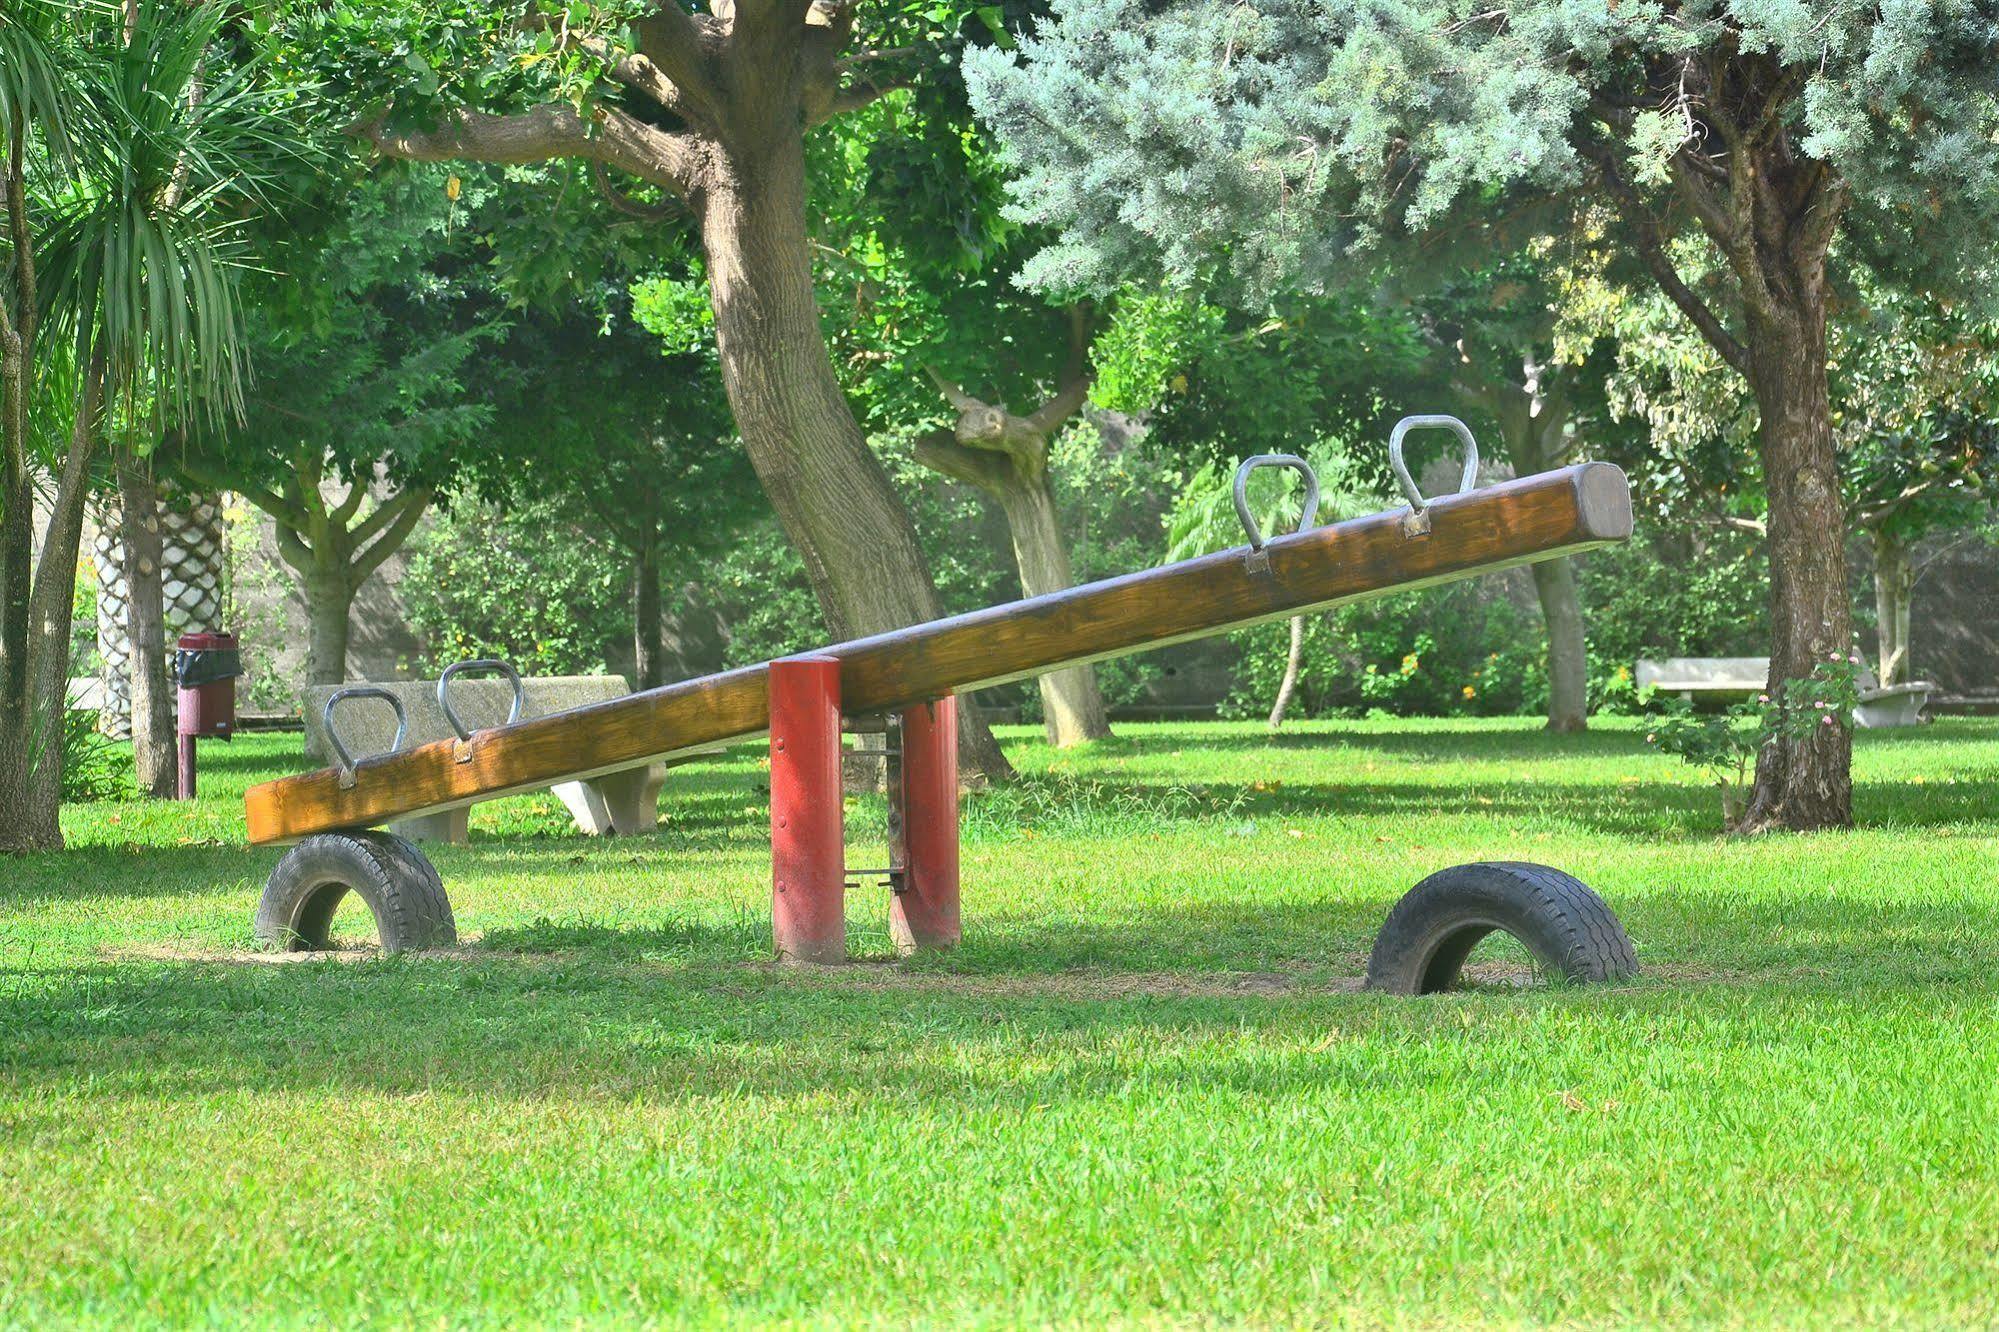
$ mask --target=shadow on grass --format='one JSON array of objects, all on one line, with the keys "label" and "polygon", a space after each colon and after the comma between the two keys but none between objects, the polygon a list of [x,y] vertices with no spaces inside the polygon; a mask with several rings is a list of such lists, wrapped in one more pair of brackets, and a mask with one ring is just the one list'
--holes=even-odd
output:
[{"label": "shadow on grass", "polygon": [[[967,841],[1008,840],[1020,829],[1113,838],[1177,827],[1222,827],[1305,818],[1402,822],[1443,817],[1512,824],[1523,832],[1554,828],[1649,843],[1718,842],[1719,804],[1709,788],[1689,785],[1515,782],[1447,787],[1425,782],[1287,784],[1270,789],[1239,783],[1211,783],[1188,789],[1161,783],[1102,782],[1029,776],[1007,793],[1008,810],[995,815],[980,808],[993,797],[976,797],[967,805]],[[731,855],[760,853],[764,829],[753,786],[734,773],[721,775],[671,802],[659,833],[637,838],[601,839],[578,834],[568,823],[523,836],[514,825],[478,830],[471,847],[428,847],[450,883],[455,872],[510,879],[571,874],[578,867],[670,874],[676,859],[707,864]],[[203,892],[262,882],[283,853],[280,848],[205,844],[185,845],[80,845],[64,852],[20,856],[1,862],[0,903],[24,903],[96,897],[137,898]],[[1999,805],[1999,775],[1993,780],[1928,784],[1859,782],[1854,789],[1860,830],[1994,825]],[[878,811],[850,811],[850,836],[863,842],[878,833]],[[1421,834],[1430,842],[1441,841],[1434,824]]]},{"label": "shadow on grass", "polygon": [[[790,969],[768,963],[768,917],[747,911],[735,922],[614,925],[583,919],[492,930],[480,942],[444,955],[295,962],[145,953],[65,967],[0,971],[0,1089],[22,1097],[89,1086],[94,1094],[197,1096],[248,1089],[399,1093],[441,1088],[494,1096],[884,1093],[1033,1100],[1125,1085],[1133,1052],[1172,1042],[1235,1041],[1245,1029],[1280,1033],[1277,1047],[1253,1060],[1195,1060],[1186,1076],[1276,1092],[1351,1075],[1377,1088],[1429,1079],[1438,1045],[1482,1039],[1458,1001],[1412,1001],[1349,993],[1386,903],[1357,896],[1079,915],[974,913],[965,949],[901,966]],[[1632,1015],[1696,1003],[1709,1015],[1781,999],[1785,987],[1806,987],[1815,1012],[1944,989],[1937,1003],[1888,1002],[1903,1014],[1987,1011],[1999,970],[1999,904],[1978,900],[1896,907],[1832,894],[1752,902],[1654,889],[1613,898],[1654,977],[1630,987],[1474,998],[1469,1003],[1608,1007]],[[1368,1061],[1313,1057],[1327,1031],[1383,1042]],[[1707,970],[1750,983],[1750,989],[1680,991]],[[1075,1057],[1069,1072],[1045,1073],[1045,1051],[1064,1044]],[[1615,1022],[1568,1039],[1626,1040]],[[1277,981],[1245,990],[1243,976]]]}]

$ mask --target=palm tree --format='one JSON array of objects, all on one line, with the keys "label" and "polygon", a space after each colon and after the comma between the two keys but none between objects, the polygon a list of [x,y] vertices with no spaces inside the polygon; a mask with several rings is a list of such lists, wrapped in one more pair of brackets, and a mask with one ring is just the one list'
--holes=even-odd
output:
[{"label": "palm tree", "polygon": [[[301,158],[283,102],[253,61],[211,71],[226,10],[151,0],[119,13],[65,6],[68,33],[48,48],[62,86],[69,153],[42,183],[38,209],[14,241],[15,256],[31,255],[38,268],[41,320],[72,352],[79,374],[49,527],[27,608],[27,713],[60,719],[69,671],[69,606],[92,456],[110,435],[127,459],[169,422],[240,412],[242,373],[236,287],[244,256],[240,221],[247,206],[263,202],[278,173]],[[60,758],[0,736],[0,790],[22,806],[0,808],[0,847],[59,847]],[[134,643],[163,662],[163,645]]]},{"label": "palm tree", "polygon": [[[1193,473],[1168,515],[1169,560],[1182,560],[1243,544],[1246,538],[1234,505],[1233,472],[1208,463]],[[1362,481],[1358,467],[1338,442],[1323,439],[1305,454],[1320,482],[1319,521],[1338,521],[1376,511],[1384,504]],[[1253,474],[1248,489],[1251,511],[1263,533],[1271,535],[1299,530],[1304,498],[1302,479],[1290,469],[1261,469]],[[1279,730],[1295,692],[1302,661],[1305,619],[1298,615],[1290,618],[1286,666],[1267,722],[1272,732]]]},{"label": "palm tree", "polygon": [[[6,215],[0,238],[6,261],[0,280],[0,506],[0,849],[45,843],[54,832],[54,809],[41,810],[34,792],[59,781],[60,696],[53,708],[38,698],[36,660],[59,639],[67,652],[68,611],[56,623],[34,614],[38,584],[33,551],[34,473],[42,406],[55,383],[41,354],[42,290],[35,245],[41,201],[50,178],[68,164],[66,122],[74,101],[61,11],[55,4],[27,0],[0,12],[0,204]],[[68,469],[61,482],[80,491]],[[55,499],[59,508],[68,496],[60,488]]]}]

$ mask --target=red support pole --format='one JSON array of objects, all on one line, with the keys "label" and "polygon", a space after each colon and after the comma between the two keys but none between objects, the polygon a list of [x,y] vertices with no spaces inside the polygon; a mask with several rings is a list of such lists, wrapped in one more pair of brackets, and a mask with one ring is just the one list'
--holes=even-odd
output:
[{"label": "red support pole", "polygon": [[896,821],[901,843],[894,858],[905,873],[901,887],[891,901],[890,932],[899,951],[955,947],[960,941],[960,865],[956,699],[947,697],[901,712],[900,818]]},{"label": "red support pole", "polygon": [[773,870],[773,931],[777,952],[782,960],[815,963],[840,963],[846,959],[844,908],[845,869],[840,760],[841,748],[840,663],[832,657],[798,657],[773,661],[769,669],[771,819]]},{"label": "red support pole", "polygon": [[177,798],[183,801],[194,800],[197,791],[196,736],[185,732],[178,734],[178,783]]}]

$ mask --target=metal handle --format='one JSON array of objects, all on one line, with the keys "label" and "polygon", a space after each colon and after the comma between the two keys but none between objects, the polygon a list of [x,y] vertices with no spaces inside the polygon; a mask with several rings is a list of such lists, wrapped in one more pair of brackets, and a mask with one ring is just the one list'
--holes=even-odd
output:
[{"label": "metal handle", "polygon": [[374,698],[389,702],[397,719],[396,733],[388,753],[400,751],[407,733],[407,713],[403,703],[399,697],[386,688],[373,685],[356,685],[337,689],[325,702],[322,717],[327,737],[342,772],[351,778],[356,766],[355,761],[341,740],[334,723],[335,706],[346,700],[358,698]]},{"label": "metal handle", "polygon": [[519,720],[524,708],[524,685],[517,671],[506,662],[498,659],[473,659],[456,663],[446,668],[442,673],[437,686],[437,698],[441,710],[459,740],[468,741],[471,734],[454,711],[449,700],[449,684],[457,675],[474,670],[495,672],[504,676],[512,684],[513,698],[506,724],[510,725]]},{"label": "metal handle", "polygon": [[1475,488],[1479,462],[1477,446],[1469,427],[1455,416],[1439,415],[1415,415],[1403,418],[1393,428],[1389,443],[1390,464],[1403,492],[1409,499],[1413,516],[1420,519],[1429,503],[1408,468],[1403,453],[1403,440],[1409,432],[1416,429],[1433,428],[1449,429],[1457,435],[1465,446],[1465,461],[1457,493],[1462,494]]},{"label": "metal handle", "polygon": [[1295,455],[1264,454],[1246,458],[1236,470],[1233,491],[1235,508],[1248,537],[1252,552],[1261,552],[1266,542],[1250,510],[1247,494],[1248,480],[1253,471],[1261,467],[1284,467],[1298,471],[1305,482],[1305,499],[1298,528],[1300,532],[1312,526],[1316,517],[1319,500],[1319,482],[1311,466],[1302,458]]}]

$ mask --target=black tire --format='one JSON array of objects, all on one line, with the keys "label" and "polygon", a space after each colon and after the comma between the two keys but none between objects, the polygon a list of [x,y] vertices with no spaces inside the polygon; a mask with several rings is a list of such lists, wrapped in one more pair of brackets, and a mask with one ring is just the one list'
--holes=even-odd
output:
[{"label": "black tire", "polygon": [[1635,975],[1639,965],[1622,925],[1600,897],[1580,880],[1551,867],[1519,862],[1481,862],[1450,867],[1427,877],[1395,904],[1377,938],[1368,967],[1367,988],[1403,995],[1429,994],[1453,988],[1468,955],[1482,938],[1497,929],[1520,940],[1546,971],[1579,982],[1623,979]]},{"label": "black tire", "polygon": [[349,891],[359,894],[373,915],[384,954],[450,945],[456,941],[455,924],[441,881],[426,859],[405,839],[380,831],[314,835],[289,850],[269,877],[257,914],[256,935],[266,945],[291,952],[326,948],[333,914]]}]

